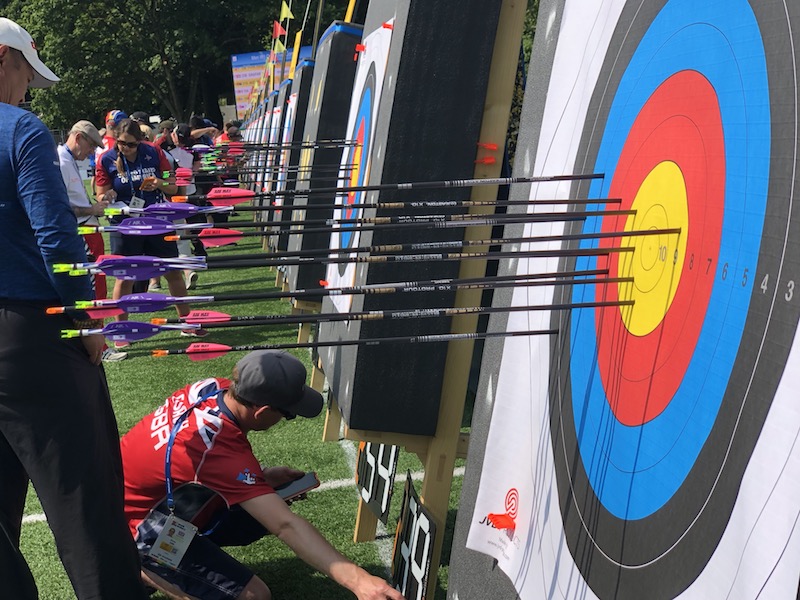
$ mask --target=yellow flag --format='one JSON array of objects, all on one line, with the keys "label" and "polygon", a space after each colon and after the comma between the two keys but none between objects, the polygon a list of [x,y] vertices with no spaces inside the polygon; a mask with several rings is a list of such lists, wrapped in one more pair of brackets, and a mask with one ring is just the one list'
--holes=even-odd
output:
[{"label": "yellow flag", "polygon": [[281,22],[285,19],[294,19],[294,16],[288,6],[285,0],[282,0],[281,10],[279,20]]},{"label": "yellow flag", "polygon": [[282,53],[286,51],[286,47],[284,45],[281,41],[276,39],[275,42],[275,52],[278,53]]}]

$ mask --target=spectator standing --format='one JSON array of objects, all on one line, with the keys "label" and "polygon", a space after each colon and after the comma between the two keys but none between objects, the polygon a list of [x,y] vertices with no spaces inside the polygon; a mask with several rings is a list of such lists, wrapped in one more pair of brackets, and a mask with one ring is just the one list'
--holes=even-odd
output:
[{"label": "spectator standing", "polygon": [[[177,191],[177,186],[161,177],[165,171],[170,171],[170,164],[161,149],[145,141],[138,122],[127,118],[118,125],[115,147],[105,152],[98,163],[96,176],[99,200],[109,202],[116,207],[129,206],[135,208],[142,208],[163,201],[162,191],[173,196]],[[141,236],[110,232],[111,253],[127,256],[147,255],[164,258],[178,257],[177,243],[165,241],[162,236]],[[171,295],[186,296],[185,283],[181,271],[171,271],[165,274]],[[115,300],[132,292],[133,281],[116,279],[112,296]],[[179,316],[186,316],[190,311],[189,305],[181,304],[176,306]],[[207,333],[203,330],[182,331],[183,335],[202,337]],[[119,224],[124,217],[111,217],[111,224]],[[129,342],[117,342],[114,347],[121,348],[128,346]],[[127,319],[127,314],[117,316],[118,321]]]},{"label": "spectator standing", "polygon": [[54,263],[85,261],[86,256],[62,178],[55,145],[48,129],[33,113],[17,108],[29,87],[48,87],[59,80],[40,60],[30,34],[11,20],[0,18],[0,237],[0,385],[0,572],[3,598],[33,600],[38,597],[35,581],[18,547],[29,477],[36,490],[78,600],[105,598],[145,600],[146,596],[140,582],[138,559],[123,517],[122,469],[118,441],[118,432],[100,359],[103,342],[102,335],[69,340],[60,340],[60,329],[103,326],[81,313],[48,316],[44,311],[47,306],[68,305],[92,297],[89,276],[76,277],[52,273]]},{"label": "spectator standing", "polygon": [[[78,225],[100,225],[98,217],[103,216],[105,208],[109,205],[106,201],[91,202],[88,195],[77,163],[94,154],[95,148],[102,146],[103,140],[95,126],[86,120],[76,122],[69,132],[66,142],[57,148],[62,178],[66,187],[70,205],[78,220]],[[83,236],[87,257],[90,263],[106,253],[102,235],[98,230]],[[102,273],[91,276],[95,299],[105,299],[107,295],[106,277]],[[106,346],[103,350],[102,361],[113,362],[125,359],[128,354],[112,350]]]}]

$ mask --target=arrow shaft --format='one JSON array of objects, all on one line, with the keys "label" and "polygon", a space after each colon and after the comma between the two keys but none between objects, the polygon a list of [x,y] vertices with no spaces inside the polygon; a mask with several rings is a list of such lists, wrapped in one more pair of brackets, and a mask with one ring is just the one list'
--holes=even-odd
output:
[{"label": "arrow shaft", "polygon": [[434,253],[344,257],[287,257],[283,259],[270,259],[250,261],[246,260],[214,263],[210,268],[248,268],[269,266],[317,264],[370,263],[449,261],[454,261],[480,259],[493,260],[504,258],[543,258],[566,257],[603,256],[614,253],[631,253],[635,251],[633,247],[589,249],[550,249],[521,251]]},{"label": "arrow shaft", "polygon": [[[251,222],[237,222],[236,226],[242,228],[252,228],[299,225],[358,225],[381,224],[403,225],[410,223],[470,221],[476,219],[476,215],[469,214],[463,215],[455,215],[437,214],[435,215],[411,215],[365,218],[343,218],[257,221]],[[628,216],[636,213],[636,210],[587,211],[534,213],[518,214],[502,214],[492,215],[492,217],[501,220],[517,221],[521,219],[536,221],[546,221],[559,218],[565,215],[581,217],[608,216]],[[208,224],[197,224],[194,228],[206,228]],[[178,229],[192,229],[187,226],[179,226]]]},{"label": "arrow shaft", "polygon": [[[598,199],[546,199],[511,201],[416,201],[394,202],[374,202],[346,204],[339,203],[327,204],[308,204],[296,207],[290,205],[284,208],[292,210],[302,210],[307,212],[319,210],[376,208],[385,209],[447,208],[468,207],[488,207],[554,205],[563,205],[614,204],[620,204],[622,199],[608,198],[600,198]],[[234,209],[238,212],[255,211],[263,211],[276,206],[270,205],[268,206],[238,206]]]},{"label": "arrow shaft", "polygon": [[204,329],[240,327],[254,327],[270,325],[348,321],[369,321],[451,317],[459,315],[480,314],[490,314],[506,312],[528,312],[548,310],[554,311],[627,306],[632,306],[635,302],[631,300],[534,305],[503,307],[452,307],[382,310],[357,312],[335,313],[320,313],[289,315],[268,315],[231,317],[224,323],[203,323]]},{"label": "arrow shaft", "polygon": [[361,253],[391,253],[454,249],[469,247],[551,242],[556,241],[570,241],[648,236],[657,235],[677,235],[682,231],[679,227],[669,229],[635,230],[620,232],[602,232],[579,234],[568,234],[541,236],[496,238],[479,240],[462,240],[367,246],[363,246],[347,248],[342,247],[271,252],[208,257],[206,262],[210,265],[216,262],[241,260],[270,259],[299,256],[322,256],[338,253],[346,254]]},{"label": "arrow shaft", "polygon": [[[523,183],[541,183],[598,179],[604,177],[604,174],[575,174],[551,176],[466,179],[394,183],[339,187],[285,190],[258,193],[257,196],[295,195],[323,194],[353,192],[396,190],[408,190],[450,188],[460,188],[487,185],[509,185]],[[193,199],[203,200],[211,199],[204,195],[188,196]]]},{"label": "arrow shaft", "polygon": [[488,277],[466,278],[451,278],[372,284],[335,288],[324,287],[291,291],[253,292],[229,294],[220,294],[213,296],[197,296],[175,297],[156,294],[134,294],[123,296],[117,300],[107,299],[86,301],[75,305],[48,309],[49,314],[59,314],[69,310],[84,310],[94,308],[120,308],[128,312],[152,312],[166,308],[174,304],[240,301],[297,297],[316,297],[350,295],[439,291],[443,286],[449,289],[455,286],[464,286],[468,289],[478,285],[487,287],[520,285],[525,287],[532,282],[552,279],[568,281],[578,277],[595,277],[609,274],[607,268],[575,271],[562,271],[534,274],[513,274]]},{"label": "arrow shaft", "polygon": [[227,347],[223,350],[218,349],[204,350],[179,349],[173,350],[153,350],[151,355],[159,357],[186,354],[201,356],[205,354],[212,358],[232,352],[247,352],[257,350],[274,350],[353,346],[357,345],[374,346],[397,343],[436,343],[467,340],[487,339],[501,337],[511,337],[547,335],[558,335],[559,329],[511,331],[411,336],[399,336],[383,338],[368,338],[356,340],[339,340],[297,343],[245,345]]}]

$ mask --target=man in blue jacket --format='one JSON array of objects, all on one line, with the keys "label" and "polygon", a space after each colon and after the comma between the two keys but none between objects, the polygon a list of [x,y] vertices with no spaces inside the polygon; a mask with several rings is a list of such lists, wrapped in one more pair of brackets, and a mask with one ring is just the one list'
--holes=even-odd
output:
[{"label": "man in blue jacket", "polygon": [[59,553],[78,598],[146,599],[146,595],[139,581],[138,558],[123,516],[123,482],[117,428],[100,359],[103,342],[101,335],[72,340],[60,340],[61,328],[98,326],[84,314],[46,316],[44,308],[93,298],[89,277],[72,277],[53,273],[53,263],[85,261],[85,254],[60,171],[55,144],[46,126],[33,114],[18,108],[28,87],[48,87],[59,80],[41,61],[30,34],[12,21],[0,17],[0,257],[0,398],[0,578],[3,582],[3,597],[26,600],[38,598],[35,582],[18,546],[29,477],[34,485],[56,540]]}]

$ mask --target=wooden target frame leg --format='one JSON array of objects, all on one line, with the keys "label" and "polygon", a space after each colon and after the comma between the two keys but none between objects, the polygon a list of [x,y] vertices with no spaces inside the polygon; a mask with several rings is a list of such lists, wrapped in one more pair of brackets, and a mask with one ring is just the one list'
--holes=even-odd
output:
[{"label": "wooden target frame leg", "polygon": [[319,358],[314,366],[313,365],[310,381],[310,387],[315,390],[321,393],[324,388],[324,383],[325,377],[324,373],[322,369],[321,361]]},{"label": "wooden target frame leg", "polygon": [[378,518],[372,511],[363,499],[359,497],[355,523],[353,541],[356,543],[370,541],[374,541],[376,537]]},{"label": "wooden target frame leg", "polygon": [[[292,309],[291,314],[295,315],[300,314],[315,313],[319,313],[321,308],[321,304],[293,299],[292,302]],[[305,343],[309,341],[313,323],[303,323],[299,325],[297,341],[299,343]]]}]

